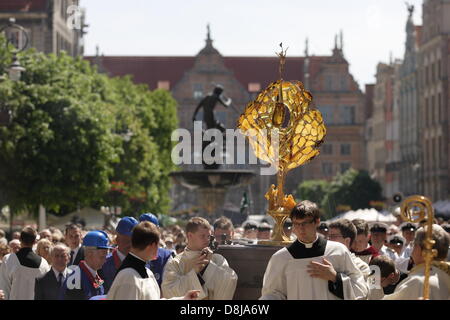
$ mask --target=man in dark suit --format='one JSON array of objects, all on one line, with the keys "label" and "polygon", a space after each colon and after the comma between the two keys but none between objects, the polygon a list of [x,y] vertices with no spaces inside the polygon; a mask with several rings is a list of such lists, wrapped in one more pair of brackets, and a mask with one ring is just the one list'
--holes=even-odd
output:
[{"label": "man in dark suit", "polygon": [[50,271],[46,273],[43,277],[36,279],[35,286],[35,300],[58,300],[60,295],[61,287],[64,281],[67,277],[71,270],[67,268],[69,262],[70,256],[69,254],[70,250],[66,245],[62,244],[58,244],[51,250],[52,267]]},{"label": "man in dark suit", "polygon": [[71,224],[66,227],[65,236],[65,243],[69,246],[70,250],[69,255],[70,259],[68,265],[78,265],[81,260],[84,260],[84,249],[81,244],[82,242],[82,232],[81,225],[77,224]]}]

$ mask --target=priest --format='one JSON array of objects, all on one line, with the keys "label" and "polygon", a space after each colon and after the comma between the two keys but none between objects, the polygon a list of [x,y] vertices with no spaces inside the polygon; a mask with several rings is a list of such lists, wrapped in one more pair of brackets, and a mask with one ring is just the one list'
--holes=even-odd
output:
[{"label": "priest", "polygon": [[317,228],[320,224],[320,215],[318,207],[315,203],[305,200],[296,205],[290,215],[297,240],[287,247],[281,249],[274,254],[269,261],[263,280],[263,284],[261,300],[275,299],[280,300],[286,299],[291,300],[334,300],[343,299],[347,300],[366,299],[368,292],[368,288],[362,273],[355,264],[348,249],[344,244],[333,241],[329,241],[323,237],[319,237],[316,232]]},{"label": "priest", "polygon": [[[450,262],[446,261],[448,250],[450,243],[450,238],[447,232],[439,225],[433,223],[432,237],[435,242],[433,249],[437,250],[437,255],[432,263],[429,281],[429,300],[450,300]],[[388,300],[414,300],[421,299],[423,295],[425,272],[425,261],[423,255],[425,236],[426,232],[424,228],[420,228],[416,233],[411,256],[414,262],[414,266],[410,271],[407,278],[398,284],[393,294],[384,295],[383,299]]]},{"label": "priest", "polygon": [[[132,247],[120,267],[107,296],[107,300],[156,300],[160,299],[160,289],[155,277],[150,269],[146,267],[148,261],[156,259],[159,245],[160,234],[156,226],[148,221],[145,221],[138,224],[132,231],[131,243]],[[176,299],[192,300],[196,298],[199,292],[194,290],[191,290],[184,293],[184,297],[177,297]]]}]

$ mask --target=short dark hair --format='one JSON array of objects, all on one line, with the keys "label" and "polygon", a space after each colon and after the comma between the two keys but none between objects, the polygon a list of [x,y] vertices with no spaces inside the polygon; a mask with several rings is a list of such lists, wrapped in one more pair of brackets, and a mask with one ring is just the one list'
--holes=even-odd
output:
[{"label": "short dark hair", "polygon": [[353,225],[356,227],[357,235],[359,235],[363,234],[368,237],[369,231],[368,223],[363,219],[355,219],[353,220],[352,221]]},{"label": "short dark hair", "polygon": [[222,216],[214,221],[213,226],[214,230],[218,229],[227,230],[233,230],[234,228],[232,223],[230,219],[226,217]]},{"label": "short dark hair", "polygon": [[159,243],[160,237],[160,233],[157,226],[152,223],[148,221],[143,221],[136,225],[133,229],[131,239],[132,247],[139,250],[143,250],[149,245],[155,243]]},{"label": "short dark hair", "polygon": [[23,228],[20,234],[20,239],[21,243],[28,246],[33,245],[37,237],[37,233],[35,229],[29,226],[28,226],[24,228]]},{"label": "short dark hair", "polygon": [[205,219],[201,217],[194,217],[190,219],[186,225],[186,233],[188,232],[195,233],[200,227],[204,228],[211,229],[211,226],[209,222]]},{"label": "short dark hair", "polygon": [[392,273],[396,271],[395,264],[393,260],[387,256],[383,255],[380,255],[375,257],[370,261],[369,265],[377,265],[380,269],[382,278],[383,277],[387,277]]},{"label": "short dark hair", "polygon": [[77,223],[70,223],[65,226],[65,233],[66,235],[69,230],[78,229],[80,229],[81,232],[82,228],[82,225],[81,225]]},{"label": "short dark hair", "polygon": [[307,217],[311,217],[316,221],[321,218],[320,217],[320,212],[318,207],[317,204],[308,200],[303,200],[294,207],[291,212],[290,215],[291,221],[295,218],[299,219],[303,219]]},{"label": "short dark hair", "polygon": [[339,230],[341,234],[344,238],[350,238],[350,246],[352,245],[354,240],[355,240],[357,233],[356,227],[355,226],[350,220],[346,219],[340,219],[338,220],[330,223],[329,226],[330,230],[332,228],[339,229]]}]

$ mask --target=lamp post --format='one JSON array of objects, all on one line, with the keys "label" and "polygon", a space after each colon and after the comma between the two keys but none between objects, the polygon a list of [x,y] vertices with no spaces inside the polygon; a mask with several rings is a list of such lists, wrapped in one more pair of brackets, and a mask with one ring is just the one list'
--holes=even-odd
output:
[{"label": "lamp post", "polygon": [[[29,41],[29,37],[27,31],[21,26],[17,24],[15,18],[10,18],[6,26],[0,29],[0,33],[4,33],[6,40],[6,49],[8,49],[10,44],[15,48],[12,52],[13,56],[11,65],[7,69],[10,80],[15,81],[19,81],[21,77],[22,72],[26,71],[26,69],[20,65],[17,54],[25,50],[28,45]],[[11,121],[12,117],[12,112],[5,105],[0,105],[0,126],[4,125],[8,125]],[[13,213],[11,209],[9,209],[10,225],[10,229],[11,235],[13,230]],[[0,75],[0,82],[6,79],[6,75]],[[44,210],[44,216],[45,214],[45,208]]]},{"label": "lamp post", "polygon": [[20,63],[16,55],[24,50],[25,50],[28,45],[29,41],[29,36],[26,30],[21,26],[17,24],[15,18],[10,18],[8,24],[0,30],[0,33],[4,33],[7,41],[5,45],[12,44],[15,49],[12,53],[13,53],[13,60],[12,64],[8,67],[8,75],[12,81],[20,81],[21,73],[27,70],[19,64]]},{"label": "lamp post", "polygon": [[[15,23],[16,22],[14,18],[10,18],[8,24],[4,27],[0,29],[0,33],[4,33],[6,38],[6,48],[8,49],[10,43],[16,48],[12,52],[13,56],[11,65],[7,69],[10,80],[15,81],[20,81],[21,75],[26,69],[20,65],[17,55],[18,53],[23,51],[27,47],[29,40],[28,34],[25,29],[21,26]],[[7,125],[10,123],[12,116],[11,110],[10,110],[5,106],[0,104],[0,125]],[[0,81],[6,80],[6,75],[0,75]]]}]

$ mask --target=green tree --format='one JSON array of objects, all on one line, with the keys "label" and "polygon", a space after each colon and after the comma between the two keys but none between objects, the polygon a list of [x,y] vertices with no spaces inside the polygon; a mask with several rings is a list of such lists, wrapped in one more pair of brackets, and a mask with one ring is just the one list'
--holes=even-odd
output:
[{"label": "green tree", "polygon": [[362,170],[349,169],[345,173],[336,175],[330,184],[328,191],[322,204],[329,216],[332,216],[336,214],[336,209],[338,205],[346,205],[350,206],[352,210],[370,208],[369,202],[383,200],[381,185],[370,177],[367,171]]},{"label": "green tree", "polygon": [[327,193],[329,187],[329,183],[325,180],[305,180],[298,186],[296,194],[300,198],[296,200],[309,200],[316,203],[320,205]]},{"label": "green tree", "polygon": [[[176,103],[168,91],[161,90],[149,91],[145,85],[135,85],[129,77],[111,78],[99,73],[81,58],[75,59],[64,54],[57,56],[38,53],[30,49],[19,56],[20,62],[27,69],[19,82],[13,82],[6,78],[0,82],[0,105],[13,113],[9,124],[0,127],[0,191],[6,202],[14,208],[36,209],[41,204],[53,211],[74,209],[77,205],[93,205],[98,207],[104,204],[123,206],[123,213],[132,214],[142,210],[164,213],[169,209],[169,194],[170,182],[168,174],[175,169],[170,156],[173,143],[170,138],[172,131],[178,126]],[[4,38],[0,37],[0,74],[4,74],[11,61],[11,56],[4,46]]]},{"label": "green tree", "polygon": [[150,92],[146,86],[133,84],[129,77],[110,79],[114,88],[113,99],[116,103],[116,131],[124,137],[122,145],[123,151],[120,157],[120,162],[114,166],[114,173],[111,178],[111,183],[123,182],[122,189],[108,192],[105,197],[105,201],[119,205],[123,208],[124,213],[135,215],[142,211],[166,212],[169,203],[168,192],[171,185],[167,174],[174,169],[170,157],[171,144],[170,135],[177,125],[175,113],[175,121],[168,121],[166,114],[171,115],[176,109],[176,105],[168,92]]},{"label": "green tree", "polygon": [[[8,125],[0,127],[0,187],[5,195],[9,204],[15,208],[26,208],[34,210],[41,204],[50,209],[58,210],[60,206],[74,207],[78,204],[87,204],[100,198],[109,187],[109,177],[112,172],[112,163],[119,161],[120,146],[118,136],[112,133],[111,126],[114,121],[114,114],[109,111],[105,98],[109,89],[107,77],[98,74],[82,59],[74,59],[64,54],[58,56],[47,55],[30,50],[20,55],[19,59],[26,69],[20,81],[16,82],[5,79],[0,84],[0,104],[12,112],[12,119]],[[1,52],[0,61],[11,60],[7,52]]]}]

